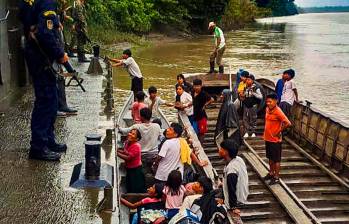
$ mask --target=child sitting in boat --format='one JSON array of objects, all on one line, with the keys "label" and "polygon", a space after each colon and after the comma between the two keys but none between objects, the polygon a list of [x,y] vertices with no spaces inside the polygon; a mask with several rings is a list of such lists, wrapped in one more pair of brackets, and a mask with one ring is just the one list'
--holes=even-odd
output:
[{"label": "child sitting in boat", "polygon": [[140,110],[147,107],[148,106],[144,103],[145,95],[143,91],[139,91],[138,93],[137,91],[135,98],[136,100],[137,101],[132,104],[132,109],[131,107],[132,113],[131,112],[133,120],[136,123],[141,123],[142,121],[141,122]]},{"label": "child sitting in boat", "polygon": [[[145,205],[149,208],[151,208],[153,204],[155,209],[159,208],[157,207],[163,207],[164,209],[164,204],[160,203],[162,202],[163,190],[163,185],[161,184],[154,184],[154,185],[148,188],[147,191],[148,197],[134,203],[131,202],[124,198],[120,198],[120,202],[126,206],[131,209],[136,209],[140,207],[144,207]],[[137,213],[133,216],[131,224],[135,224],[138,223],[138,213]]]},{"label": "child sitting in boat", "polygon": [[136,129],[132,129],[128,134],[127,139],[124,146],[124,149],[117,149],[117,156],[125,160],[126,172],[126,189],[128,193],[145,193],[145,179],[142,167],[141,154],[141,145],[137,142],[142,138],[140,131]]},{"label": "child sitting in boat", "polygon": [[167,181],[163,190],[163,192],[165,200],[165,207],[167,211],[167,217],[169,220],[178,213],[179,210],[183,202],[183,201],[186,191],[185,187],[182,184],[182,174],[178,170],[175,170],[171,171],[168,177]]}]

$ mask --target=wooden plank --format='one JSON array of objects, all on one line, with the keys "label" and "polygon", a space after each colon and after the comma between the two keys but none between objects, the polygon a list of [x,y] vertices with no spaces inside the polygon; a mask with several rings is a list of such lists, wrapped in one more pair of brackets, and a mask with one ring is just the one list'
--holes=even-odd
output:
[{"label": "wooden plank", "polygon": [[285,140],[294,147],[306,157],[319,167],[322,170],[327,174],[334,180],[340,184],[347,189],[349,189],[349,184],[347,183],[330,170],[325,166],[319,162],[319,161],[314,158],[297,144],[292,140],[288,137],[285,137]]},{"label": "wooden plank", "polygon": [[[273,186],[268,185],[268,187],[272,193],[282,205],[284,207],[286,211],[289,215],[296,223],[309,224],[313,223],[312,221],[299,205],[295,203],[293,199],[288,193],[281,185],[277,184],[275,185],[271,185]],[[261,178],[268,174],[268,170],[265,167],[258,159],[254,154],[250,153],[243,153],[243,155],[248,162],[253,168],[256,172]]]}]

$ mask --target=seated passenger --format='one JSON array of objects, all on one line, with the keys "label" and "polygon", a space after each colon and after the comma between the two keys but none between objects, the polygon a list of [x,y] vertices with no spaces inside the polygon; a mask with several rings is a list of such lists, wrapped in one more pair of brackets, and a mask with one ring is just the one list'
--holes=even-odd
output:
[{"label": "seated passenger", "polygon": [[[197,182],[189,183],[186,186],[186,196],[180,209],[182,211],[186,209],[190,209],[192,206],[193,202],[197,199],[201,197],[204,191],[203,185],[198,181]],[[202,179],[202,177],[199,177],[199,179]]]},{"label": "seated passenger", "polygon": [[142,153],[145,157],[149,157],[152,159],[157,153],[158,140],[162,133],[161,132],[160,126],[156,123],[152,123],[150,122],[151,116],[151,110],[148,108],[144,108],[140,110],[140,115],[142,123],[138,124],[135,124],[128,128],[119,128],[119,132],[123,133],[124,134],[128,133],[130,130],[135,129],[139,130],[142,136],[142,138],[139,142],[142,147]]},{"label": "seated passenger", "polygon": [[137,92],[135,97],[136,101],[132,105],[131,111],[132,109],[132,117],[135,123],[141,123],[140,112],[140,110],[147,107],[147,106],[144,102],[145,95],[143,91],[138,91],[140,92]]},{"label": "seated passenger", "polygon": [[197,215],[201,223],[209,224],[214,223],[228,223],[227,220],[227,214],[226,209],[217,202],[216,197],[216,193],[213,189],[212,179],[203,176],[198,179],[198,181],[203,192],[202,196],[194,201],[192,205],[190,210],[195,214]]},{"label": "seated passenger", "polygon": [[238,151],[238,147],[234,140],[226,139],[221,143],[219,151],[219,155],[225,160],[226,164],[224,170],[223,189],[224,199],[224,203],[228,209],[234,213],[239,215],[240,212],[237,208],[238,206],[247,202],[247,198],[249,193],[248,184],[248,178],[247,169],[244,161],[241,157],[237,156]]},{"label": "seated passenger", "polygon": [[[147,189],[148,197],[145,198],[137,202],[133,203],[123,198],[120,199],[120,202],[126,206],[131,209],[136,209],[145,205],[147,205],[148,208],[154,206],[158,207],[158,203],[160,203],[163,195],[163,185],[159,184],[154,184],[154,185],[150,187]],[[138,222],[138,213],[135,213],[135,214],[132,219],[132,224],[137,224]]]},{"label": "seated passenger", "polygon": [[183,199],[185,195],[186,191],[185,187],[182,184],[182,174],[177,170],[172,170],[168,176],[167,181],[163,190],[164,197],[166,202],[165,203],[165,207],[167,210],[167,217],[169,220],[178,213],[179,209],[183,203]]},{"label": "seated passenger", "polygon": [[137,129],[133,129],[128,133],[127,140],[124,145],[124,149],[117,149],[117,156],[125,160],[126,172],[126,188],[128,193],[141,193],[145,192],[145,179],[142,167],[141,156],[141,145],[137,142],[142,138],[140,133]]},{"label": "seated passenger", "polygon": [[152,119],[155,119],[160,117],[159,111],[159,107],[160,105],[173,106],[173,104],[169,103],[157,96],[157,88],[153,86],[150,86],[148,90],[149,95],[150,96],[145,99],[145,103],[147,106],[152,112]]},{"label": "seated passenger", "polygon": [[175,108],[178,109],[179,113],[183,113],[187,115],[190,122],[193,123],[193,108],[192,104],[193,100],[191,94],[188,93],[184,91],[184,87],[182,85],[178,85],[176,88],[176,92],[177,94],[176,99]]}]

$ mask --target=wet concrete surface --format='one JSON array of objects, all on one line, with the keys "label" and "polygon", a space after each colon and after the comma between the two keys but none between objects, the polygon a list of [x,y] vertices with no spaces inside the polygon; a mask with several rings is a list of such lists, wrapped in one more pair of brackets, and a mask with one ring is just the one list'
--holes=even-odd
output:
[{"label": "wet concrete surface", "polygon": [[[103,90],[102,85],[103,75],[82,74],[87,92],[82,92],[79,87],[66,87],[68,105],[79,110],[78,115],[65,118],[58,118],[56,124],[56,133],[57,141],[67,143],[68,151],[63,155],[60,162],[49,162],[37,161],[28,159],[30,136],[30,124],[33,101],[33,90],[29,87],[23,89],[23,94],[14,105],[0,117],[0,213],[0,223],[111,223],[111,214],[104,214],[98,215],[95,211],[98,202],[102,199],[103,193],[97,190],[79,190],[68,187],[74,165],[84,160],[84,137],[87,132],[100,132],[112,122],[113,116],[105,116],[101,111],[103,111],[102,94]],[[87,71],[88,63],[78,66],[76,61],[71,62],[78,71]],[[110,157],[110,149],[102,150],[102,154]]]}]

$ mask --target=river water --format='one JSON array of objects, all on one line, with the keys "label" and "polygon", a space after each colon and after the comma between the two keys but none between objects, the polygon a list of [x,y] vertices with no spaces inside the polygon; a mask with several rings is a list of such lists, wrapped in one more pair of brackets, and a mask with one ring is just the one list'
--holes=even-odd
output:
[{"label": "river water", "polygon": [[[264,77],[275,81],[282,76],[277,74],[288,68],[295,68],[296,74],[295,81],[301,100],[308,100],[312,102],[313,106],[349,124],[349,13],[335,13],[333,14],[305,14],[289,17],[270,18],[259,20],[257,24],[242,30],[226,32],[227,49],[223,59],[227,69],[231,65],[231,71],[235,72],[240,68],[246,69],[259,77]],[[145,89],[150,85],[158,86],[161,97],[173,100],[174,92],[173,84],[178,73],[185,72],[201,72],[208,71],[208,61],[209,53],[212,48],[212,38],[208,35],[188,40],[160,43],[135,54],[135,58],[138,62],[145,77]],[[129,89],[128,75],[124,72],[118,72],[118,86],[123,89]],[[173,116],[173,110],[164,109],[168,115]]]}]

